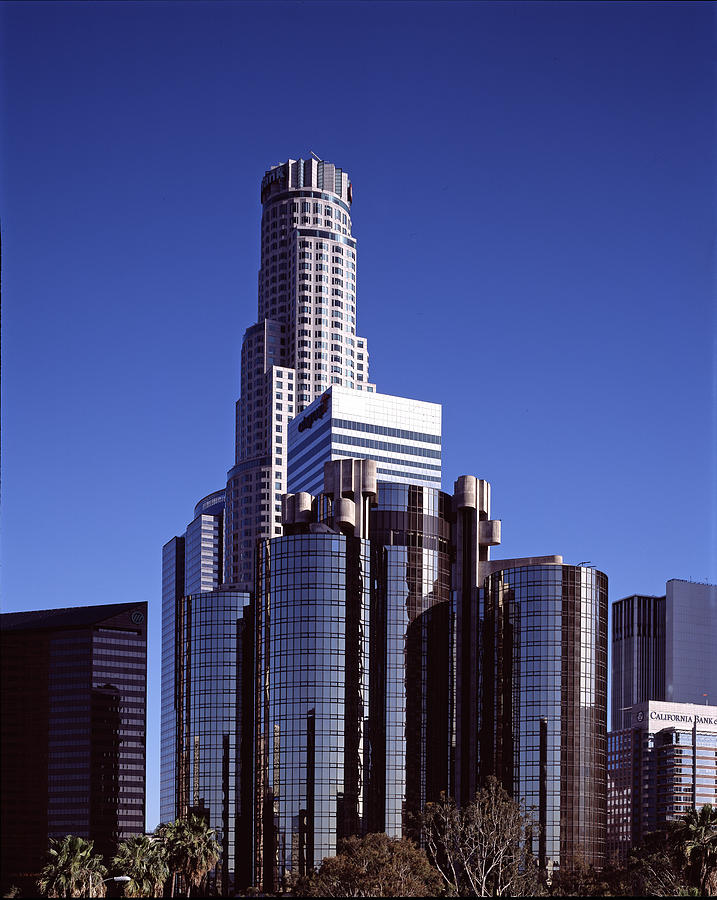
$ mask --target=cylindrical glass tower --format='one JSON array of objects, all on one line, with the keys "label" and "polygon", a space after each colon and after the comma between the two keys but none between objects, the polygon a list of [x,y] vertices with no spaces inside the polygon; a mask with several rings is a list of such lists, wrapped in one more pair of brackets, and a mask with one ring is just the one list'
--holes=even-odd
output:
[{"label": "cylindrical glass tower", "polygon": [[369,755],[363,723],[368,714],[370,578],[370,546],[368,541],[335,533],[307,533],[276,538],[259,544],[256,605],[257,702],[256,711],[255,880],[266,891],[276,890],[286,873],[306,874],[326,856],[335,855],[339,839],[362,831],[364,811],[364,771]]},{"label": "cylindrical glass tower", "polygon": [[558,867],[580,855],[587,863],[600,866],[605,862],[606,815],[607,577],[596,569],[564,565],[530,565],[493,572],[485,581],[483,617],[482,691],[480,733],[480,766],[482,776],[496,775],[513,797],[523,800],[534,821],[533,851],[542,868]]},{"label": "cylindrical glass tower", "polygon": [[370,540],[375,549],[375,577],[381,586],[373,606],[371,656],[372,746],[381,750],[373,755],[369,786],[371,800],[367,830],[400,837],[411,831],[411,824],[427,800],[436,800],[448,787],[448,619],[450,591],[451,496],[433,488],[406,484],[378,482],[377,506],[370,511]]},{"label": "cylindrical glass tower", "polygon": [[177,675],[175,686],[178,745],[177,761],[178,815],[183,816],[193,813],[206,819],[222,848],[220,860],[211,877],[217,881],[216,888],[219,895],[229,895],[249,882],[247,837],[250,833],[251,770],[246,761],[247,740],[251,726],[251,693],[248,697],[242,686],[251,655],[249,595],[241,592],[216,591],[185,596],[181,601],[177,625]]}]

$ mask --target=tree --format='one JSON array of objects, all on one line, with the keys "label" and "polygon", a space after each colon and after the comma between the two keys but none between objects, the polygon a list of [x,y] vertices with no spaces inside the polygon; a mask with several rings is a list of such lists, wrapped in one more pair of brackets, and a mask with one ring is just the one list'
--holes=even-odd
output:
[{"label": "tree", "polygon": [[484,788],[477,794],[474,802],[463,808],[458,808],[452,800],[444,799],[437,803],[427,804],[423,817],[422,828],[430,858],[440,873],[447,891],[456,896],[511,896],[532,895],[538,892],[539,883],[536,863],[530,852],[532,822],[518,803],[511,799],[495,778],[488,778]]},{"label": "tree", "polygon": [[93,842],[71,835],[67,835],[60,841],[51,840],[48,855],[48,860],[37,882],[38,889],[43,896],[52,897],[104,897],[107,892],[102,880],[106,877],[107,871],[99,854],[93,854]]},{"label": "tree", "polygon": [[329,897],[420,897],[437,895],[441,887],[441,879],[437,872],[430,864],[425,853],[407,839],[394,839],[385,834],[370,834],[362,838],[351,837],[341,842],[337,856],[324,858],[316,875],[297,884],[293,893],[298,896]]},{"label": "tree", "polygon": [[172,883],[170,897],[174,896],[175,879],[178,873],[183,877],[187,886],[187,898],[192,887],[198,887],[216,864],[222,850],[215,837],[215,831],[209,828],[206,822],[202,817],[192,814],[186,819],[179,819],[159,826],[156,833],[158,838],[162,841],[165,848],[167,865],[172,876]]},{"label": "tree", "polygon": [[112,866],[122,874],[129,876],[130,880],[125,886],[125,895],[129,897],[161,897],[164,884],[169,875],[165,849],[163,842],[145,835],[136,835],[119,844],[116,854],[112,861]]},{"label": "tree", "polygon": [[591,864],[587,863],[583,855],[577,851],[568,865],[562,867],[553,874],[549,887],[550,896],[576,896],[580,897],[613,896],[633,893],[625,890],[622,880],[624,876],[624,872],[611,866],[597,868]]},{"label": "tree", "polygon": [[712,896],[717,889],[717,809],[710,804],[706,804],[699,811],[693,808],[681,819],[673,831],[675,839],[681,844],[685,859],[689,867],[695,867],[697,884],[701,896]]}]

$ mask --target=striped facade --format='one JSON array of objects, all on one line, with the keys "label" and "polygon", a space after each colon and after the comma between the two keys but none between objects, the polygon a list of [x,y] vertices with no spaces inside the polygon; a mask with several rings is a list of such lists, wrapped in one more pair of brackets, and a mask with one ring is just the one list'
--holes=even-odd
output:
[{"label": "striped facade", "polygon": [[376,461],[378,481],[408,483],[441,489],[441,405],[376,393],[360,393],[338,386],[332,386],[289,424],[288,491],[292,493],[303,491],[316,495],[323,489],[324,462],[337,459],[358,457]]}]

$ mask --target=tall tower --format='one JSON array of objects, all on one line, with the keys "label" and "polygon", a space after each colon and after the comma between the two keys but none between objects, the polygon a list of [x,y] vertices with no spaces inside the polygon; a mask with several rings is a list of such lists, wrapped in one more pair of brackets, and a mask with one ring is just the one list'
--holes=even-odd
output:
[{"label": "tall tower", "polygon": [[351,233],[352,187],[347,174],[333,164],[316,159],[289,160],[268,170],[262,180],[261,266],[258,281],[258,322],[244,334],[241,358],[241,394],[236,406],[236,463],[227,475],[226,513],[225,584],[234,589],[251,590],[253,586],[253,555],[257,540],[281,535],[281,496],[287,489],[288,422],[332,384],[372,392],[375,386],[369,382],[367,342],[356,334],[356,242]]}]

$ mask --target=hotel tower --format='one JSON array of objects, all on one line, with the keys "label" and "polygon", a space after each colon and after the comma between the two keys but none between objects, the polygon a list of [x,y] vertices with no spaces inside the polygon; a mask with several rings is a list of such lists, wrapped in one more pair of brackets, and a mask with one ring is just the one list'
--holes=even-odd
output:
[{"label": "hotel tower", "polygon": [[201,499],[185,532],[164,545],[161,818],[201,814],[215,830],[223,851],[212,886],[220,896],[254,885],[266,894],[278,890],[288,876],[308,874],[349,835],[377,832],[416,837],[415,823],[424,805],[446,793],[465,806],[490,775],[535,811],[534,855],[545,872],[569,864],[577,852],[590,864],[604,864],[606,816],[607,578],[595,569],[564,564],[560,555],[491,559],[489,550],[501,543],[501,522],[491,518],[489,482],[472,475],[459,476],[451,494],[442,489],[441,404],[380,394],[370,382],[366,341],[356,332],[356,245],[351,226],[352,185],[344,171],[318,159],[287,161],[268,170],[261,181],[262,220],[257,322],[246,331],[242,342],[240,398],[236,406],[236,453],[225,487]]}]

